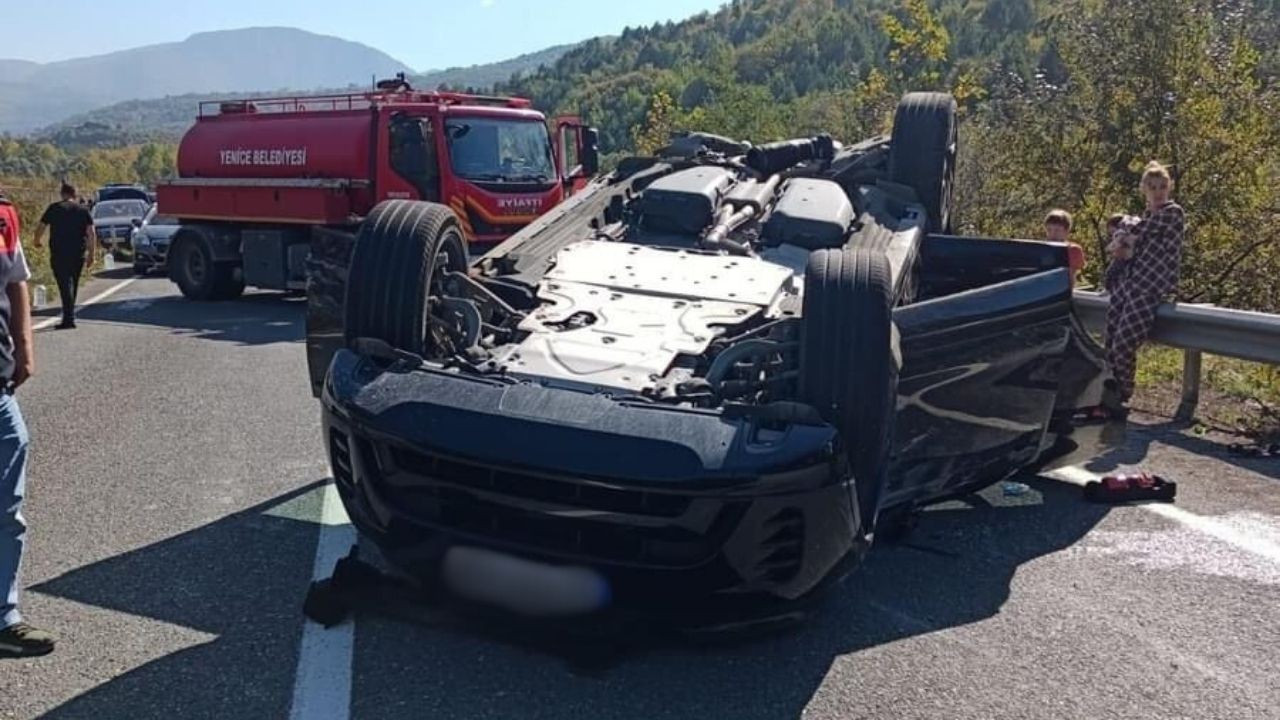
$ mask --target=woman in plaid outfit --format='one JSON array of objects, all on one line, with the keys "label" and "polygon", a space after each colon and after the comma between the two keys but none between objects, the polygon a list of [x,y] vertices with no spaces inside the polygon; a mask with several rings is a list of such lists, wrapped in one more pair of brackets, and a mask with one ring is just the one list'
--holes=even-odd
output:
[{"label": "woman in plaid outfit", "polygon": [[1112,386],[1119,411],[1123,414],[1134,391],[1137,351],[1150,334],[1158,306],[1173,294],[1177,286],[1185,228],[1184,209],[1171,199],[1173,182],[1168,169],[1158,162],[1148,163],[1142,177],[1141,188],[1146,198],[1147,208],[1142,218],[1113,250],[1111,267],[1107,271],[1107,284],[1111,297],[1107,315],[1106,334],[1107,360],[1114,378]]}]

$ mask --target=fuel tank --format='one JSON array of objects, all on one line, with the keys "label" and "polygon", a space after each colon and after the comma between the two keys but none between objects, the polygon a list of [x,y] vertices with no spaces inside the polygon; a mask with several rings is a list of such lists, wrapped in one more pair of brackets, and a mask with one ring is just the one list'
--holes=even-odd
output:
[{"label": "fuel tank", "polygon": [[375,125],[373,112],[365,109],[339,112],[254,113],[250,111],[201,117],[184,137],[178,150],[178,171],[181,178],[341,179],[370,181],[372,140]]}]

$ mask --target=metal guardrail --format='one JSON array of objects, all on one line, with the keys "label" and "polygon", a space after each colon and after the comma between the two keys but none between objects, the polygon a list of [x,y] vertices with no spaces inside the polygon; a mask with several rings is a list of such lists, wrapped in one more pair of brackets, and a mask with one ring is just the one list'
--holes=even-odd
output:
[{"label": "metal guardrail", "polygon": [[[1213,306],[1166,303],[1159,308],[1150,340],[1184,350],[1183,390],[1182,399],[1175,418],[1181,421],[1191,421],[1199,401],[1203,353],[1280,366],[1280,315],[1226,309]],[[1075,291],[1074,303],[1078,315],[1088,330],[1102,333],[1109,299],[1097,292]]]}]

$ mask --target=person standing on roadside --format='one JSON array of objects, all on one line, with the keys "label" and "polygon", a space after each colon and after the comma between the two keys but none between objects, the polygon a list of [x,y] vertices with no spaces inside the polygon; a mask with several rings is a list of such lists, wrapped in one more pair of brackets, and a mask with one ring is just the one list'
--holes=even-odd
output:
[{"label": "person standing on roadside", "polygon": [[28,444],[27,430],[14,393],[34,372],[33,342],[27,281],[30,275],[19,238],[20,227],[16,210],[0,190],[0,280],[4,285],[4,292],[0,294],[0,657],[28,657],[48,654],[54,649],[55,637],[23,622],[18,610],[19,588],[19,573],[27,526],[21,511],[24,492]]},{"label": "person standing on roadside", "polygon": [[75,308],[81,270],[91,267],[94,261],[94,249],[97,241],[91,213],[76,200],[76,189],[72,186],[63,182],[61,189],[61,201],[48,206],[41,218],[34,243],[37,248],[41,247],[45,230],[51,230],[50,247],[51,267],[58,287],[62,305],[62,321],[56,329],[75,329]]},{"label": "person standing on roadside", "polygon": [[1153,329],[1157,308],[1175,292],[1178,283],[1185,230],[1185,213],[1183,208],[1172,200],[1173,181],[1167,168],[1154,160],[1145,167],[1140,186],[1146,200],[1146,209],[1140,221],[1111,245],[1112,265],[1107,274],[1110,296],[1105,333],[1107,361],[1114,378],[1109,385],[1113,396],[1107,400],[1111,410],[1123,419],[1128,413],[1128,403],[1134,393],[1137,353]]}]

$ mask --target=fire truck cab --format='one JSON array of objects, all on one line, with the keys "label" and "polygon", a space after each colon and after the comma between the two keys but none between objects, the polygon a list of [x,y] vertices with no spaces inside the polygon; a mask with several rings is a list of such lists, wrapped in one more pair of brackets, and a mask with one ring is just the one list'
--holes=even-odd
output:
[{"label": "fire truck cab", "polygon": [[502,241],[565,198],[598,170],[597,133],[572,117],[549,121],[527,99],[413,90],[402,76],[369,93],[202,102],[196,123],[185,135],[178,150],[178,178],[157,187],[158,211],[181,221],[167,255],[168,273],[188,298],[206,300],[237,297],[246,285],[279,290],[305,290],[310,244],[333,234],[352,235],[377,203],[390,199],[423,200],[447,205],[456,215],[468,243],[488,246]]}]

